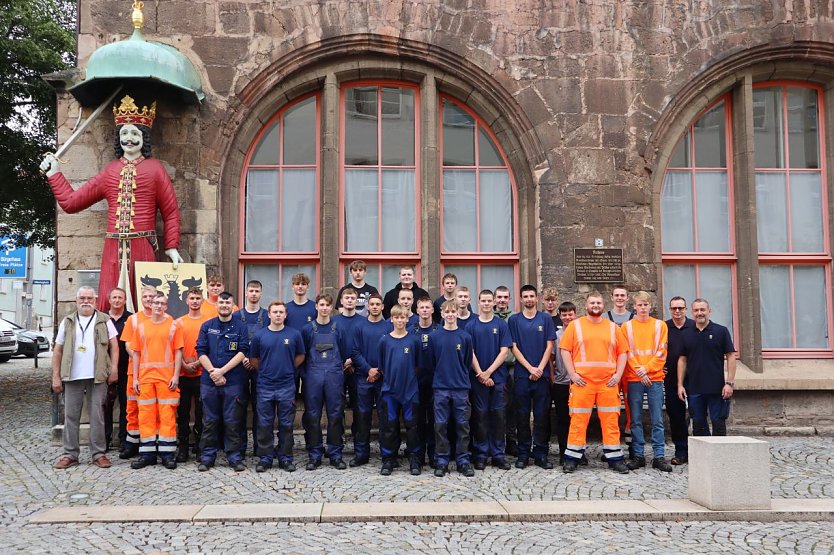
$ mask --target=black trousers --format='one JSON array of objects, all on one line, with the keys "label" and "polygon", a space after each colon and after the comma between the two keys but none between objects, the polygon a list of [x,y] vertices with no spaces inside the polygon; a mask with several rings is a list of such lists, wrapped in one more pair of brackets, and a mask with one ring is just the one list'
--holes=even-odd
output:
[{"label": "black trousers", "polygon": [[569,401],[570,389],[570,384],[551,384],[551,396],[555,411],[555,431],[559,447],[560,461],[563,457],[567,443],[570,425]]},{"label": "black trousers", "polygon": [[177,411],[177,434],[178,448],[183,452],[188,452],[190,435],[192,430],[190,424],[190,416],[192,403],[195,403],[195,422],[193,430],[196,439],[195,441],[199,446],[203,425],[203,409],[200,388],[200,376],[188,377],[184,376],[179,379],[180,401]]},{"label": "black trousers", "polygon": [[677,385],[678,383],[676,374],[669,372],[664,379],[666,411],[669,419],[671,438],[675,446],[675,457],[684,457],[688,456],[688,425],[686,409],[686,403],[678,398]]}]

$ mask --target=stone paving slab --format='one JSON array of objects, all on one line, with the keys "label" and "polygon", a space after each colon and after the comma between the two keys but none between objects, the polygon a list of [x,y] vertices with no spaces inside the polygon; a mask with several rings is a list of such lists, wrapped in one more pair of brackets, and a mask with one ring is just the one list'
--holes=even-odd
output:
[{"label": "stone paving slab", "polygon": [[112,505],[108,506],[82,506],[58,507],[38,513],[29,518],[29,522],[35,524],[76,523],[109,522],[177,522],[192,521],[196,514],[204,508],[199,505],[190,505],[156,506],[138,505],[128,506]]},{"label": "stone paving slab", "polygon": [[660,512],[643,501],[633,500],[606,500],[604,501],[546,501],[520,502],[502,501],[501,504],[507,512],[509,521],[564,521],[587,520],[602,520],[623,518],[627,520],[656,520]]},{"label": "stone paving slab", "polygon": [[321,515],[321,522],[366,522],[370,521],[413,522],[490,522],[507,521],[507,512],[498,502],[453,502],[449,503],[415,502],[411,503],[325,503]]},{"label": "stone paving slab", "polygon": [[324,503],[279,503],[277,504],[243,504],[221,505],[208,505],[204,507],[193,516],[193,521],[197,522],[201,521],[214,522],[218,521],[227,522],[243,521],[248,522],[276,521],[285,522],[320,522]]}]

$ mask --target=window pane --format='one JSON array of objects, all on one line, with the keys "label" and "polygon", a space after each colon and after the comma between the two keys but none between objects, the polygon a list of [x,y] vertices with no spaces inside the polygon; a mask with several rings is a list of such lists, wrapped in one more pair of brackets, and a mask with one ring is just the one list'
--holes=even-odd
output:
[{"label": "window pane", "polygon": [[[456,275],[458,279],[458,285],[468,287],[472,298],[475,299],[474,303],[477,302],[478,287],[477,274],[477,266],[473,265],[444,265],[444,273],[452,273]],[[473,304],[473,308],[475,308],[477,304]]]},{"label": "window pane", "polygon": [[762,326],[762,347],[767,349],[792,348],[790,293],[789,284],[789,267],[777,265],[760,265],[760,306]]},{"label": "window pane", "polygon": [[791,252],[822,252],[824,248],[823,230],[822,196],[820,180],[820,174],[815,172],[790,172],[791,186]]},{"label": "window pane", "polygon": [[319,223],[316,217],[316,207],[317,199],[314,169],[286,169],[283,173],[283,194],[281,228],[281,250],[293,252],[312,252],[316,250],[316,229]]},{"label": "window pane", "polygon": [[694,243],[693,202],[692,196],[691,173],[686,171],[667,171],[665,178],[662,195],[662,250],[666,252],[691,252],[695,250]]},{"label": "window pane", "polygon": [[345,174],[345,218],[346,250],[357,252],[376,252],[378,248],[378,174],[377,170],[346,169]]},{"label": "window pane", "polygon": [[407,166],[413,166],[415,150],[415,115],[414,90],[406,88],[400,88],[382,87],[382,165]]},{"label": "window pane", "polygon": [[[477,289],[489,289],[494,292],[497,287],[503,285],[509,288],[510,291],[516,291],[516,286],[514,280],[514,267],[505,265],[481,265],[481,279]],[[475,291],[472,296],[476,300],[479,291]],[[473,301],[473,307],[475,306]]]},{"label": "window pane", "polygon": [[786,207],[787,203],[785,187],[785,175],[781,173],[769,173],[757,172],[756,177],[756,191],[757,231],[759,252],[788,252],[787,225],[787,212]]},{"label": "window pane", "polygon": [[345,90],[345,165],[374,165],[378,163],[377,133],[378,118],[377,113],[377,87],[353,87]]},{"label": "window pane", "polygon": [[[734,328],[732,302],[732,288],[731,267],[727,265],[698,265],[698,283],[699,287],[698,296],[705,299],[709,302],[712,313],[709,319],[729,328],[732,335]],[[691,306],[691,299],[688,299],[688,306]]]},{"label": "window pane", "polygon": [[714,172],[698,171],[695,176],[696,182],[698,244],[699,252],[730,252],[730,247],[727,176],[726,172]]},{"label": "window pane", "polygon": [[448,252],[473,252],[477,249],[476,238],[477,228],[476,217],[475,172],[471,170],[444,170],[443,175],[443,249]]},{"label": "window pane", "polygon": [[382,252],[412,252],[416,250],[416,232],[415,175],[413,170],[387,170],[382,172]]},{"label": "window pane", "polygon": [[672,168],[686,168],[690,167],[690,160],[689,162],[690,154],[689,150],[690,148],[690,133],[686,132],[676,147],[670,160],[669,167]]},{"label": "window pane", "polygon": [[[265,307],[274,300],[280,299],[279,294],[279,265],[257,264],[249,264],[244,267],[244,281],[243,286],[251,280],[258,280],[263,284],[261,306]],[[241,307],[244,304],[245,300],[238,302]]]},{"label": "window pane", "polygon": [[480,126],[478,135],[479,139],[479,166],[504,166],[503,160],[495,144],[485,131]]},{"label": "window pane", "polygon": [[698,119],[693,126],[695,139],[695,157],[696,167],[710,168],[717,167],[726,167],[726,152],[725,107],[723,101],[712,108]]},{"label": "window pane", "polygon": [[508,171],[481,171],[480,176],[479,203],[480,219],[480,252],[513,252],[513,207],[511,186]]},{"label": "window pane", "polygon": [[466,112],[451,102],[443,100],[443,165],[450,166],[475,166],[475,120]]},{"label": "window pane", "polygon": [[787,91],[790,168],[819,168],[818,145],[818,129],[817,90],[813,89],[794,87],[789,87]]},{"label": "window pane", "polygon": [[825,283],[825,268],[821,266],[794,266],[794,290],[796,329],[796,348],[829,348],[828,331],[828,308]]},{"label": "window pane", "polygon": [[278,170],[249,170],[247,173],[246,192],[245,243],[245,251],[264,251],[273,252],[277,250],[278,223]]},{"label": "window pane", "polygon": [[671,317],[668,308],[670,300],[673,296],[681,296],[685,298],[687,302],[687,307],[690,307],[693,299],[697,297],[696,292],[695,269],[694,265],[664,265],[663,270],[663,286],[664,298],[663,311],[667,318]]},{"label": "window pane", "polygon": [[[396,265],[382,265],[381,270],[382,275],[381,284],[378,289],[383,296],[388,291],[396,286],[399,281],[399,272],[402,265],[397,263]],[[420,284],[416,276],[416,267],[415,269],[415,283]]]},{"label": "window pane", "polygon": [[279,126],[276,120],[263,135],[255,150],[250,162],[253,165],[276,165],[279,163],[278,154],[279,150],[278,146],[279,140]]},{"label": "window pane", "polygon": [[293,299],[293,293],[291,281],[293,276],[298,273],[305,273],[310,279],[310,284],[307,297],[314,298],[318,290],[315,265],[281,265],[280,294],[281,299],[287,302]]},{"label": "window pane", "polygon": [[313,97],[299,103],[288,110],[284,117],[283,158],[283,165],[311,165],[316,163],[316,135],[318,130],[316,126],[316,99]]},{"label": "window pane", "polygon": [[782,93],[783,89],[779,87],[769,87],[753,89],[753,113],[755,160],[756,168],[784,168],[784,155]]}]

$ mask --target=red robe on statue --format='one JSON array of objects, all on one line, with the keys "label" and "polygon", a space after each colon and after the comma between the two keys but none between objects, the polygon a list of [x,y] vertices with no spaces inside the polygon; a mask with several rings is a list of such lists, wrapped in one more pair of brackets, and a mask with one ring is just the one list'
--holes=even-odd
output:
[{"label": "red robe on statue", "polygon": [[[120,270],[120,242],[125,250],[129,247],[129,287],[132,299],[137,299],[135,288],[134,263],[138,261],[156,261],[157,239],[155,235],[156,211],[161,211],[164,225],[164,237],[162,250],[179,247],[180,233],[180,216],[178,204],[169,176],[160,162],[153,158],[139,158],[132,163],[135,173],[135,184],[130,195],[131,185],[124,189],[121,179],[122,171],[131,164],[124,157],[111,162],[98,174],[75,191],[61,172],[56,173],[49,178],[50,187],[60,207],[67,213],[77,213],[104,199],[108,204],[108,218],[104,248],[101,261],[101,269],[97,307],[101,311],[109,310],[109,292],[118,285]],[[131,237],[121,241],[116,237],[120,232],[124,233],[128,230]]]}]

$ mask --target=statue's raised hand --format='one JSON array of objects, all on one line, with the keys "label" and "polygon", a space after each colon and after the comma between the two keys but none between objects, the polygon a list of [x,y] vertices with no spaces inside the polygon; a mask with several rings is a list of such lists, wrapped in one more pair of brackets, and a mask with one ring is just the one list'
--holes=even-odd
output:
[{"label": "statue's raised hand", "polygon": [[44,156],[42,163],[41,161],[40,167],[41,171],[45,173],[49,177],[50,177],[59,171],[58,161],[53,154],[49,153]]},{"label": "statue's raised hand", "polygon": [[165,254],[171,259],[174,269],[176,270],[179,264],[183,262],[183,261],[176,248],[166,249]]}]

